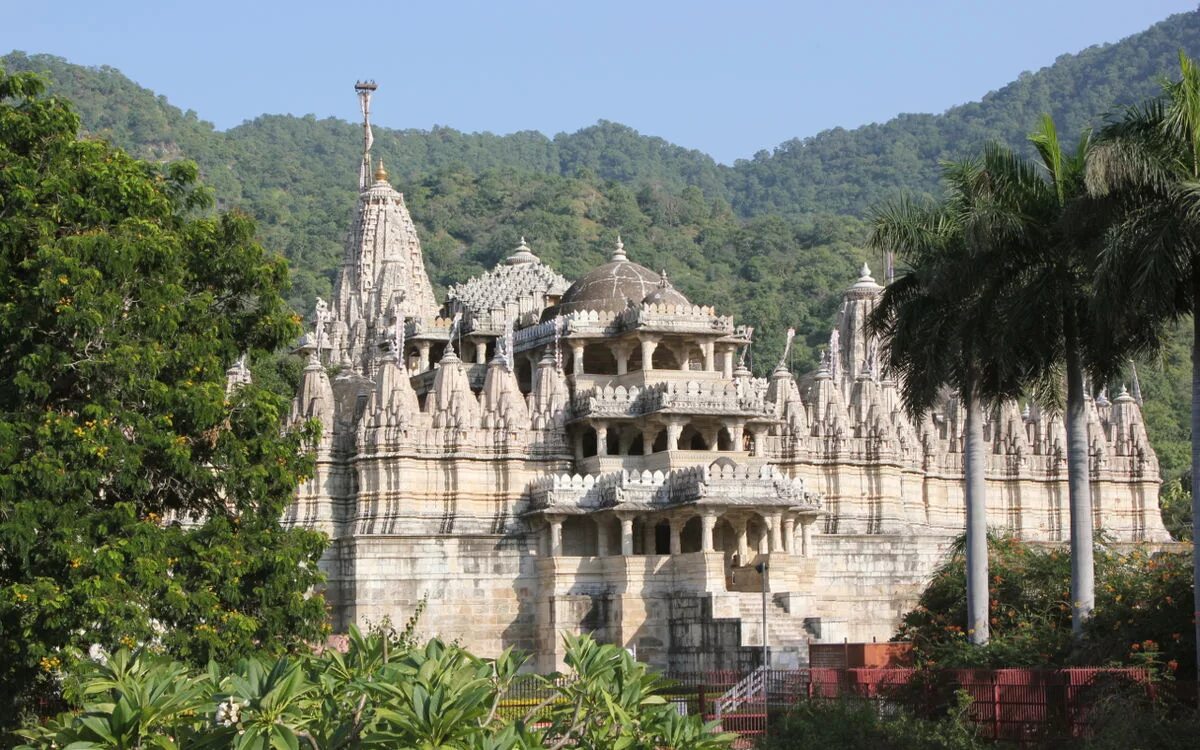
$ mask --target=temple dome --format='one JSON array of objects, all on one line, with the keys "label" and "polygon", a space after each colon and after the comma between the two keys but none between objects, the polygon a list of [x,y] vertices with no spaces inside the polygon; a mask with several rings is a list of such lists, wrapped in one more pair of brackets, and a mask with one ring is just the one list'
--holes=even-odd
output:
[{"label": "temple dome", "polygon": [[657,290],[662,278],[650,269],[628,260],[622,243],[618,237],[617,247],[610,261],[592,270],[576,281],[566,290],[559,305],[547,310],[542,319],[549,319],[557,315],[566,314],[579,310],[618,312],[626,308],[630,302],[638,303]]},{"label": "temple dome", "polygon": [[690,306],[690,303],[683,294],[674,288],[664,270],[661,274],[658,286],[641,301],[643,305],[675,306],[679,307]]}]

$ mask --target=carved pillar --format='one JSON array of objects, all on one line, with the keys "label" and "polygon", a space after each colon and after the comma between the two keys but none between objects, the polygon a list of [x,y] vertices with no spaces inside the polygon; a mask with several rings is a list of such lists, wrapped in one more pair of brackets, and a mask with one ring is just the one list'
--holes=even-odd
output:
[{"label": "carved pillar", "polygon": [[710,340],[703,343],[702,348],[704,359],[704,367],[705,371],[712,372],[716,370],[715,351],[715,342]]},{"label": "carved pillar", "polygon": [[607,440],[608,428],[606,422],[596,422],[595,426],[597,445],[597,456],[608,456]]},{"label": "carved pillar", "polygon": [[562,555],[562,525],[563,519],[559,516],[546,516],[549,526],[549,534],[550,556],[555,557]]},{"label": "carved pillar", "polygon": [[706,511],[701,517],[701,527],[702,531],[701,544],[701,552],[714,552],[714,530],[717,520],[716,514],[710,511]]},{"label": "carved pillar", "polygon": [[727,427],[730,434],[731,442],[733,451],[743,451],[744,429],[745,431],[744,422],[740,421],[733,421]]},{"label": "carved pillar", "polygon": [[642,369],[646,371],[650,371],[654,369],[653,362],[653,355],[657,346],[659,341],[658,337],[648,336],[643,335],[640,340],[642,356]]},{"label": "carved pillar", "polygon": [[573,448],[576,461],[582,461],[584,457],[583,454],[583,429],[581,425],[574,431],[573,438]]},{"label": "carved pillar", "polygon": [[475,341],[475,362],[481,364],[486,364],[486,351],[487,345],[486,341]]},{"label": "carved pillar", "polygon": [[621,526],[621,556],[631,556],[634,554],[633,547],[633,525],[634,517],[631,515],[623,514],[618,516]]},{"label": "carved pillar", "polygon": [[766,430],[760,426],[755,426],[750,428],[752,436],[752,455],[756,457],[762,457],[766,455]]},{"label": "carved pillar", "polygon": [[628,371],[628,362],[633,350],[631,345],[626,343],[610,345],[610,349],[615,359],[618,375],[625,375]]},{"label": "carved pillar", "polygon": [[670,554],[675,555],[681,554],[682,550],[681,539],[681,533],[686,520],[676,517],[672,517],[669,522],[670,524],[670,544],[669,548]]},{"label": "carved pillar", "polygon": [[585,374],[584,361],[585,344],[581,342],[572,342],[573,364],[573,372],[576,377]]},{"label": "carved pillar", "polygon": [[679,450],[678,442],[682,432],[683,427],[683,423],[674,419],[667,421],[667,450]]},{"label": "carved pillar", "polygon": [[733,377],[734,361],[734,348],[726,348],[723,353],[722,364],[722,376],[726,379],[730,379]]},{"label": "carved pillar", "polygon": [[816,517],[811,515],[800,517],[801,527],[801,555],[804,557],[811,557],[814,553],[812,542],[813,529],[815,525]]},{"label": "carved pillar", "polygon": [[750,556],[749,551],[747,528],[747,519],[741,518],[735,521],[735,529],[737,541],[737,547],[738,561],[739,565],[747,565]]},{"label": "carved pillar", "polygon": [[420,341],[418,344],[419,359],[418,366],[418,373],[425,372],[430,369],[430,351],[431,343],[428,341]]},{"label": "carved pillar", "polygon": [[606,525],[608,525],[603,517],[595,518],[597,533],[597,556],[602,557],[608,556],[608,537]]},{"label": "carved pillar", "polygon": [[794,534],[795,536],[794,521],[792,517],[788,516],[783,518],[782,522],[783,544],[783,551],[789,554],[793,554],[795,545]]},{"label": "carved pillar", "polygon": [[782,517],[780,513],[774,513],[769,516],[768,519],[770,533],[769,552],[773,553],[783,551],[782,526]]},{"label": "carved pillar", "polygon": [[644,555],[652,555],[656,554],[656,525],[654,521],[650,519],[644,519],[643,524],[642,544]]}]

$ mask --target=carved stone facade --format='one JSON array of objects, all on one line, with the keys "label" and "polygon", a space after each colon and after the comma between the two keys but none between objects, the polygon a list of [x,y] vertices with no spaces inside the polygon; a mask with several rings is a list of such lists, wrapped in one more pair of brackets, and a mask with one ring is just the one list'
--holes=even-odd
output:
[{"label": "carved stone facade", "polygon": [[[774,664],[804,664],[809,641],[887,639],[963,525],[962,409],[949,393],[939,409],[914,424],[901,412],[898,386],[876,363],[877,344],[862,325],[881,291],[866,268],[845,293],[824,364],[816,373],[796,379],[782,362],[767,378],[754,377],[739,360],[753,333],[707,306],[692,304],[661,275],[634,263],[618,238],[611,260],[572,284],[540,261],[524,241],[499,268],[450,289],[444,307],[436,307],[412,220],[381,166],[369,181],[370,154],[364,154],[362,192],[332,306],[319,301],[312,332],[299,345],[309,356],[292,419],[317,419],[324,426],[315,475],[301,489],[287,521],[322,529],[333,539],[325,563],[334,625],[407,619],[422,598],[429,600],[422,627],[489,655],[511,644],[535,652],[541,670],[560,665],[562,631],[587,631],[633,649],[644,660],[675,669],[742,668],[761,658],[761,590],[768,591],[767,635]],[[1062,418],[1008,402],[988,417],[988,521],[1034,541],[1063,542],[1069,526]],[[1095,524],[1120,540],[1166,541],[1157,506],[1158,470],[1136,398],[1124,392],[1110,402],[1103,394],[1088,404]],[[245,382],[240,365],[229,377]]]}]

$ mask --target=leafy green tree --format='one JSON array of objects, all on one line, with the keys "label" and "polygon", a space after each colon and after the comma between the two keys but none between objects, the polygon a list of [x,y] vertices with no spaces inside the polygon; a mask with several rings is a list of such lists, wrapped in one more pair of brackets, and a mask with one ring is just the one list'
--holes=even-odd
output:
[{"label": "leafy green tree", "polygon": [[[1130,348],[1158,348],[1166,337],[1167,325],[1192,315],[1193,335],[1192,350],[1191,465],[1193,539],[1200,538],[1200,397],[1200,284],[1200,67],[1180,51],[1180,79],[1166,82],[1161,97],[1125,112],[1124,116],[1105,127],[1088,163],[1088,188],[1095,194],[1117,200],[1120,210],[1108,235],[1109,244],[1099,270],[1100,312],[1112,318],[1114,327],[1124,325]],[[1194,586],[1200,589],[1200,555],[1194,555]],[[1195,631],[1200,643],[1200,618],[1196,618]],[[1194,656],[1200,669],[1200,649]]]},{"label": "leafy green tree", "polygon": [[285,303],[285,263],[253,242],[254,224],[242,215],[204,216],[209,194],[195,185],[196,167],[185,162],[162,169],[131,158],[99,141],[77,139],[78,118],[63,101],[41,96],[43,83],[33,76],[0,74],[0,422],[0,701],[6,724],[39,692],[54,693],[57,674],[90,645],[149,644],[196,663],[230,659],[260,647],[283,652],[322,636],[324,600],[311,594],[325,540],[313,532],[280,528],[279,517],[311,465],[304,448],[312,430],[279,433],[288,400],[254,383],[227,395],[224,370],[242,352],[262,360],[299,333],[298,321]]}]

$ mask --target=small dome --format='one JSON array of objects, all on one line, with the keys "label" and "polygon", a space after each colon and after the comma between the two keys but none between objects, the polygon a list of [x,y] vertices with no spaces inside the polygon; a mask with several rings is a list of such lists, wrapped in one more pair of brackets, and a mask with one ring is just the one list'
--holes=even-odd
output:
[{"label": "small dome", "polygon": [[631,301],[635,303],[644,300],[659,287],[661,277],[649,269],[628,260],[622,243],[619,238],[611,261],[592,270],[576,281],[566,290],[559,305],[548,309],[543,315],[544,320],[579,310],[586,310],[618,312],[626,308]]},{"label": "small dome", "polygon": [[524,237],[522,235],[520,244],[514,251],[504,262],[509,265],[518,265],[528,263],[536,263],[540,261],[537,255],[533,254]]},{"label": "small dome", "polygon": [[641,302],[646,305],[675,306],[691,306],[685,296],[673,287],[664,268],[661,274],[659,283],[656,289],[646,296]]}]

